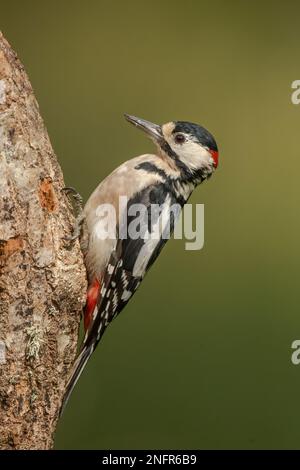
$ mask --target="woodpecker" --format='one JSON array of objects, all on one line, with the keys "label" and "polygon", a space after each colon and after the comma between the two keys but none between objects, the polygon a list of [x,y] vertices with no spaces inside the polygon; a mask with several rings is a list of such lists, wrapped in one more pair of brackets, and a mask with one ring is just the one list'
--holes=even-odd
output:
[{"label": "woodpecker", "polygon": [[[203,127],[193,123],[182,121],[169,122],[161,126],[125,113],[125,119],[146,133],[156,145],[156,153],[138,156],[122,164],[100,183],[88,200],[79,219],[79,225],[83,227],[83,249],[88,277],[88,287],[84,318],[85,336],[66,388],[61,410],[62,412],[75,385],[82,371],[110,322],[121,312],[140,284],[149,268],[156,259],[168,238],[163,236],[164,224],[160,226],[159,237],[120,237],[120,224],[127,228],[132,220],[130,209],[135,204],[142,204],[146,209],[144,220],[144,231],[151,234],[157,227],[158,216],[150,217],[151,207],[154,203],[164,214],[172,233],[177,216],[169,210],[174,204],[182,208],[196,186],[211,176],[218,165],[218,149],[214,137]],[[100,209],[107,204],[114,208],[118,216],[118,220],[112,220],[113,236],[103,238],[103,214]],[[126,198],[127,204],[121,209],[119,203],[121,197]]]}]

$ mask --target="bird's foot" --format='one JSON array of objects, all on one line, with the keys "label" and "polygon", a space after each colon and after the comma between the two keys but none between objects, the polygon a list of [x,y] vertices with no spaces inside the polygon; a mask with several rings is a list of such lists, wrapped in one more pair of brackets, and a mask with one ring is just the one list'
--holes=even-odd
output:
[{"label": "bird's foot", "polygon": [[66,187],[62,189],[70,200],[72,204],[76,217],[74,227],[71,235],[63,237],[64,240],[71,242],[77,239],[81,236],[82,226],[84,221],[83,208],[83,200],[80,194],[72,187]]},{"label": "bird's foot", "polygon": [[82,196],[78,193],[76,189],[72,187],[65,187],[61,190],[64,191],[69,199],[70,199],[74,209],[77,216],[81,215],[83,211],[83,201]]}]

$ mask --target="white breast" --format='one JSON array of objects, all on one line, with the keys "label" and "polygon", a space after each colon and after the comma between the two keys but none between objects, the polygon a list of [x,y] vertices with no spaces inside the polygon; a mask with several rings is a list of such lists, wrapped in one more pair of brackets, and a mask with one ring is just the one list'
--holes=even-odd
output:
[{"label": "white breast", "polygon": [[[116,247],[118,233],[114,232],[109,238],[103,239],[103,233],[105,232],[107,222],[109,222],[111,227],[116,226],[123,213],[119,214],[119,203],[121,195],[129,200],[137,193],[145,188],[162,180],[161,176],[155,173],[148,173],[134,168],[141,163],[150,161],[161,167],[161,159],[155,155],[142,155],[126,162],[111,173],[108,177],[103,180],[92,194],[86,204],[84,210],[85,221],[88,234],[88,247],[86,251],[85,258],[88,274],[90,280],[97,276],[100,280],[112,252]],[[103,205],[110,205],[113,210],[109,215],[103,216]]]}]

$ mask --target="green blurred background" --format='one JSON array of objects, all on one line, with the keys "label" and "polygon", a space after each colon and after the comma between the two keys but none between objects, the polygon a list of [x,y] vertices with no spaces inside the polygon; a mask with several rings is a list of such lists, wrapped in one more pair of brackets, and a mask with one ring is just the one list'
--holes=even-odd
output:
[{"label": "green blurred background", "polygon": [[291,103],[291,82],[299,78],[299,1],[137,1],[52,1],[1,2],[1,29],[18,53],[30,77],[54,147],[64,172],[66,183],[75,186],[86,199],[99,181],[124,160],[152,150],[151,142],[125,122],[122,115],[126,112],[160,123],[175,119],[195,121],[205,126],[215,135],[220,151],[220,166],[213,178],[195,191],[191,202],[205,204],[205,246],[201,252],[185,251],[183,241],[171,241],[124,312],[110,327],[78,384],[57,431],[56,449],[205,448],[300,448],[300,368],[291,364],[291,342],[300,338],[299,291],[299,133],[300,107]]}]

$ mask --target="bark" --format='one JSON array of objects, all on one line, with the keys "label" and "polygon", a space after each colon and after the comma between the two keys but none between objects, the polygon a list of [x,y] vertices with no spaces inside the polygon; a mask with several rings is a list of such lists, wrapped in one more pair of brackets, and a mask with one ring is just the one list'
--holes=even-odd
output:
[{"label": "bark", "polygon": [[53,444],[53,437],[66,380],[76,353],[80,317],[86,290],[86,274],[78,241],[71,243],[65,241],[63,237],[70,234],[74,221],[72,209],[66,196],[61,190],[64,186],[63,176],[52,148],[29,81],[22,65],[0,31],[0,449],[50,449]]}]

